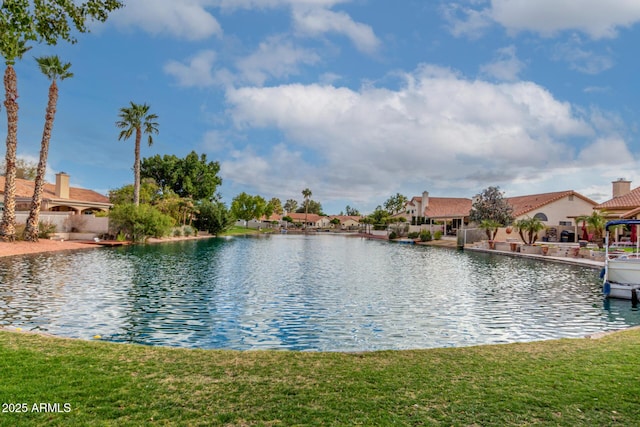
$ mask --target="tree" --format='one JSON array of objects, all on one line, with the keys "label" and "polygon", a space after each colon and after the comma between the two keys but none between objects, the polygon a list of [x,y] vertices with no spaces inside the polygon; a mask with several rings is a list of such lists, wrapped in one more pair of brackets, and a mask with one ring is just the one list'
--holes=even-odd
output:
[{"label": "tree", "polygon": [[285,211],[288,213],[294,212],[296,211],[298,206],[298,202],[296,200],[292,199],[288,199],[285,203],[284,207],[284,211]]},{"label": "tree", "polygon": [[[15,177],[17,179],[34,180],[36,176],[37,172],[38,164],[34,162],[31,162],[23,158],[16,158],[15,167],[16,174]],[[0,176],[4,176],[6,168],[5,162],[3,159],[0,163]]]},{"label": "tree", "polygon": [[[158,200],[161,196],[159,187],[153,179],[149,178],[143,178],[141,181],[140,198],[140,202],[146,204],[151,204]],[[133,198],[134,187],[132,183],[116,189],[110,190],[109,195],[110,202],[115,205],[130,203],[133,203],[134,197]]]},{"label": "tree", "polygon": [[28,0],[4,0],[0,6],[0,53],[5,60],[6,67],[4,75],[5,99],[4,103],[7,116],[7,129],[6,142],[4,208],[0,231],[3,240],[15,240],[15,223],[16,161],[18,121],[18,102],[17,77],[14,67],[16,61],[20,59],[29,48],[28,41],[41,41],[54,46],[60,39],[73,43],[77,42],[72,31],[87,33],[86,23],[87,19],[103,22],[107,19],[108,13],[123,6],[121,0],[91,0],[81,3],[65,0],[56,0],[32,2]]},{"label": "tree", "polygon": [[479,228],[485,230],[485,232],[489,241],[495,240],[495,237],[501,224],[496,221],[488,219],[484,219],[479,223]]},{"label": "tree", "polygon": [[503,226],[510,225],[513,221],[513,208],[504,200],[502,191],[501,193],[498,187],[492,187],[487,188],[477,195],[473,202],[470,214],[470,220],[479,224],[484,220],[491,220],[496,222]]},{"label": "tree", "polygon": [[41,207],[42,195],[44,187],[47,161],[52,129],[54,123],[58,96],[57,79],[63,80],[74,76],[69,70],[72,64],[68,63],[63,64],[57,55],[35,58],[42,73],[51,81],[48,94],[48,102],[46,110],[44,128],[42,136],[38,167],[34,185],[34,191],[31,203],[29,215],[25,225],[24,238],[28,241],[37,241],[39,230],[39,215]]},{"label": "tree", "polygon": [[585,215],[577,217],[575,221],[585,221],[588,227],[593,233],[593,240],[601,249],[604,245],[604,240],[605,228],[607,221],[606,215],[606,211],[598,211],[594,210],[591,215]]},{"label": "tree", "polygon": [[185,198],[190,198],[194,200],[212,200],[216,198],[216,192],[222,181],[218,174],[220,170],[219,162],[207,161],[206,154],[199,155],[193,150],[183,160],[174,155],[155,156],[148,158],[144,158],[141,162],[141,177],[153,178],[163,190],[169,189],[179,196]]},{"label": "tree", "polygon": [[145,103],[141,105],[130,102],[130,107],[122,107],[119,114],[120,120],[116,122],[116,127],[122,129],[117,140],[127,140],[135,133],[134,163],[133,167],[134,173],[134,205],[139,206],[140,182],[140,143],[143,132],[148,135],[148,144],[150,147],[153,143],[152,133],[158,134],[158,124],[155,120],[159,117],[155,114],[149,114],[150,106]]},{"label": "tree", "polygon": [[541,230],[545,229],[545,224],[538,218],[534,217],[532,218],[528,217],[515,222],[515,227],[518,231],[520,236],[524,243],[530,245],[538,240],[538,234]]},{"label": "tree", "polygon": [[309,204],[309,200],[312,194],[311,190],[309,188],[305,188],[302,192],[302,194],[305,200],[305,228],[306,228],[308,212]]},{"label": "tree", "polygon": [[200,230],[205,230],[211,234],[216,235],[226,230],[232,223],[232,218],[227,208],[222,202],[203,199],[195,203],[198,211],[195,222],[195,226]]},{"label": "tree", "polygon": [[359,211],[357,209],[353,208],[351,208],[348,204],[345,209],[346,215],[349,216],[359,216],[361,215]]},{"label": "tree", "polygon": [[311,200],[305,201],[304,201],[301,207],[296,210],[297,213],[303,213],[306,211],[309,213],[315,214],[323,216],[324,214],[322,210],[322,208],[321,203],[310,199]]},{"label": "tree", "polygon": [[266,202],[261,196],[252,196],[244,192],[242,192],[233,199],[231,206],[231,214],[237,219],[248,221],[260,218],[264,213]]},{"label": "tree", "polygon": [[385,201],[384,206],[387,211],[392,215],[394,215],[404,210],[408,200],[405,196],[397,192],[396,195],[391,197]]},{"label": "tree", "polygon": [[374,229],[385,229],[389,221],[390,216],[388,211],[384,209],[379,205],[376,208],[373,213],[372,213],[367,217],[370,218],[371,222],[374,226]]},{"label": "tree", "polygon": [[282,204],[279,198],[274,197],[268,202],[268,206],[272,207],[272,212],[277,214],[278,215],[282,215],[284,212],[284,208],[283,210]]}]

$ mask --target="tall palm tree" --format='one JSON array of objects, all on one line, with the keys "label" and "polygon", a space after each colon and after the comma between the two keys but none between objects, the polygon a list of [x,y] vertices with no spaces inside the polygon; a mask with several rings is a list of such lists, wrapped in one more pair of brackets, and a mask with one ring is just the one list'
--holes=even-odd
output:
[{"label": "tall palm tree", "polygon": [[127,139],[131,137],[135,130],[135,138],[134,163],[133,167],[134,173],[134,205],[139,206],[140,188],[140,143],[143,131],[148,135],[148,145],[151,146],[153,142],[152,134],[158,134],[158,128],[159,124],[156,121],[158,117],[156,114],[149,114],[150,106],[145,103],[141,105],[130,102],[130,107],[122,107],[119,114],[120,120],[116,122],[116,126],[121,129],[118,140]]},{"label": "tall palm tree", "polygon": [[14,67],[16,60],[21,58],[29,48],[21,37],[18,31],[14,32],[8,31],[3,26],[3,32],[0,36],[0,52],[5,59],[6,67],[4,76],[5,98],[4,104],[7,116],[7,133],[6,140],[4,206],[2,220],[0,224],[0,237],[6,241],[13,241],[15,237],[15,224],[16,220],[15,213],[16,171],[17,134],[18,126],[18,111],[19,107],[17,101],[18,96],[17,77]]},{"label": "tall palm tree", "polygon": [[54,55],[45,57],[35,58],[41,71],[51,82],[49,89],[44,128],[41,141],[40,155],[34,187],[34,192],[31,204],[29,216],[27,220],[24,235],[25,240],[34,242],[38,240],[39,225],[39,216],[41,205],[49,146],[55,117],[58,97],[57,79],[63,80],[74,76],[69,70],[71,63],[62,64],[58,56]]},{"label": "tall palm tree", "polygon": [[302,194],[305,199],[305,229],[307,226],[307,219],[309,204],[309,200],[312,194],[311,190],[309,188],[305,188],[302,192]]}]

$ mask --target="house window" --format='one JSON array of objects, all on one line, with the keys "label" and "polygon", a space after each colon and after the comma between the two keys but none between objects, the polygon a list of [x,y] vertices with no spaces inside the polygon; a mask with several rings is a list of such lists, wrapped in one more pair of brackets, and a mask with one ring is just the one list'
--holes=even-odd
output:
[{"label": "house window", "polygon": [[562,226],[571,226],[573,225],[571,221],[559,221],[559,225]]},{"label": "house window", "polygon": [[548,221],[548,220],[547,216],[543,213],[538,213],[534,215],[534,218],[536,218],[542,221]]}]

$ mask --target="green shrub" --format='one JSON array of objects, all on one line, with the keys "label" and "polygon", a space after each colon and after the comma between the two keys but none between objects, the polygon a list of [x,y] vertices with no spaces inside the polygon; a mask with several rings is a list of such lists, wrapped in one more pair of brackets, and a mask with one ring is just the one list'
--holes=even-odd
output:
[{"label": "green shrub", "polygon": [[183,233],[182,234],[182,229],[180,227],[173,229],[173,236],[176,237],[181,237]]},{"label": "green shrub", "polygon": [[408,238],[413,239],[415,239],[419,237],[419,233],[417,232],[411,232],[408,234]]},{"label": "green shrub", "polygon": [[40,238],[48,239],[49,238],[55,233],[57,228],[55,224],[48,222],[44,222],[40,221],[39,223],[39,227],[38,236]]},{"label": "green shrub", "polygon": [[420,240],[423,242],[431,241],[432,240],[432,236],[430,230],[422,230],[420,233]]},{"label": "green shrub", "polygon": [[110,227],[114,234],[118,234],[123,233],[131,238],[134,242],[143,242],[149,237],[161,237],[166,236],[170,233],[175,221],[169,216],[162,213],[151,205],[143,204],[136,206],[132,204],[121,204],[114,207],[109,216],[110,220]]},{"label": "green shrub", "polygon": [[442,236],[442,231],[438,230],[434,232],[434,239],[437,240],[441,240]]},{"label": "green shrub", "polygon": [[187,225],[186,224],[183,228],[183,230],[184,236],[188,237],[195,233],[193,232],[195,231],[191,226]]},{"label": "green shrub", "polygon": [[392,239],[396,239],[397,237],[397,233],[394,231],[393,231],[389,234],[388,238],[391,240]]}]

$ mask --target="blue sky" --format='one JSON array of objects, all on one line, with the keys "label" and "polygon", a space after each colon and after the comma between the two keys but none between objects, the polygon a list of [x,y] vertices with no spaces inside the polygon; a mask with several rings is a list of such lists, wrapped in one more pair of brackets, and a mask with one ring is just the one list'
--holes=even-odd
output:
[{"label": "blue sky", "polygon": [[[49,158],[49,177],[62,170],[71,175],[72,185],[104,192],[132,182],[133,141],[118,142],[117,111],[131,102],[148,103],[159,117],[160,131],[152,147],[143,146],[142,156],[173,154],[182,157],[193,150],[221,163],[222,199],[229,205],[233,197],[243,191],[269,198],[302,200],[301,190],[310,188],[327,213],[339,213],[347,204],[367,214],[397,191],[411,198],[425,190],[437,197],[472,197],[488,186],[498,186],[509,196],[573,189],[599,202],[611,198],[611,181],[625,177],[640,186],[638,162],[639,73],[640,3],[636,0],[453,0],[125,0],[126,7],[78,38],[77,45],[34,46],[17,65],[20,111],[18,156],[37,159],[49,82],[39,73],[33,56],[56,54],[73,65],[74,78],[59,82],[60,96]],[[6,138],[6,115],[0,112],[0,137]]]}]

